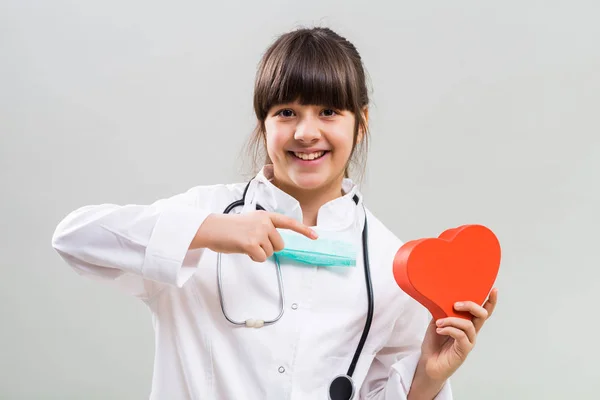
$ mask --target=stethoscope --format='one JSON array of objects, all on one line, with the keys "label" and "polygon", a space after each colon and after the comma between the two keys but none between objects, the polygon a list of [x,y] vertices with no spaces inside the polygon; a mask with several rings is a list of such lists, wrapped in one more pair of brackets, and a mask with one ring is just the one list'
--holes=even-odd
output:
[{"label": "stethoscope", "polygon": [[[368,233],[366,211],[362,236],[363,260],[368,301],[368,309],[366,321],[360,340],[349,367],[347,373],[336,376],[331,382],[329,388],[329,400],[350,400],[354,398],[355,392],[355,386],[352,376],[368,335],[372,321],[374,309],[374,302],[368,253]],[[222,312],[226,319],[231,323],[235,325],[259,328],[263,326],[273,324],[281,318],[284,312],[285,303],[284,296],[284,290],[280,264],[277,255],[274,254],[278,283],[280,302],[280,310],[278,315],[274,319],[268,320],[263,320],[249,319],[245,321],[236,321],[229,317],[226,311],[222,292],[221,271],[221,253],[217,253],[217,278],[218,290]],[[227,206],[223,212],[225,214],[230,213],[234,208],[245,205],[246,194],[251,182],[246,185],[241,199],[233,202]],[[261,206],[256,203],[256,210],[266,210]],[[357,206],[358,204],[358,197],[356,195],[352,198]]]}]

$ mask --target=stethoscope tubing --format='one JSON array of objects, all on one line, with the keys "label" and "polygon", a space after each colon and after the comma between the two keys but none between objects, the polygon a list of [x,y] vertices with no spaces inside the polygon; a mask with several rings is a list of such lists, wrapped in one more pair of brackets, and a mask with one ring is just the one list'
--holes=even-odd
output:
[{"label": "stethoscope tubing", "polygon": [[[336,395],[332,393],[333,383],[339,378],[347,380],[351,389],[349,394],[342,399],[352,399],[355,394],[355,387],[352,377],[369,333],[374,313],[374,297],[370,269],[368,249],[368,231],[366,210],[364,210],[365,214],[364,224],[362,235],[363,261],[368,302],[368,310],[364,328],[355,352],[346,375],[340,375],[334,378],[330,384],[329,397],[330,400],[343,400]],[[248,325],[248,321],[237,321],[229,317],[226,311],[225,303],[223,294],[221,268],[221,253],[217,253],[217,279],[220,302],[224,317],[231,323],[238,326]],[[282,317],[285,307],[285,301],[284,288],[280,264],[278,259],[275,255],[275,260],[279,291],[280,295],[280,311],[276,318],[262,322],[266,325],[274,324]],[[234,208],[245,205],[246,194],[250,185],[251,181],[245,187],[242,198],[231,203],[224,209],[223,214],[229,214]],[[255,209],[265,211],[263,207],[257,204]],[[358,203],[357,197],[354,202]]]}]

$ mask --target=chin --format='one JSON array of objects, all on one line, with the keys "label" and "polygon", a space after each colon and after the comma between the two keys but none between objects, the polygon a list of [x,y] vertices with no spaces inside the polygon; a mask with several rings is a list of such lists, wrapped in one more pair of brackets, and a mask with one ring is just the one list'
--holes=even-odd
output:
[{"label": "chin", "polygon": [[324,179],[304,178],[300,178],[298,179],[293,179],[293,183],[298,187],[304,190],[313,190],[318,189],[323,186],[324,186],[325,182],[325,180]]},{"label": "chin", "polygon": [[304,190],[315,190],[327,185],[331,178],[330,176],[325,176],[321,173],[299,173],[301,174],[296,174],[290,177],[294,185]]}]

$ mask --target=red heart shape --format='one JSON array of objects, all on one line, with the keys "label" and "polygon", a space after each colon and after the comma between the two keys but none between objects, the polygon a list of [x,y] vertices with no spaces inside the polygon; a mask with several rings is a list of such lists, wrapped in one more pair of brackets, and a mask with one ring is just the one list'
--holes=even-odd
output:
[{"label": "red heart shape", "polygon": [[455,311],[454,304],[458,301],[472,301],[482,306],[494,285],[499,269],[501,254],[499,241],[491,230],[481,225],[464,225],[443,232],[438,238],[425,238],[407,242],[397,251],[393,264],[393,274],[398,285],[408,294],[428,309],[435,320],[447,317],[473,318],[470,313]]}]

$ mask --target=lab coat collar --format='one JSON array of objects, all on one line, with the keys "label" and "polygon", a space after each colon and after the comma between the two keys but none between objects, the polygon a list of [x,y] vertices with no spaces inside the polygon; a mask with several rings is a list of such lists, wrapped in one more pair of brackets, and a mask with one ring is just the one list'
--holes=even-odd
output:
[{"label": "lab coat collar", "polygon": [[[272,163],[264,166],[250,183],[246,196],[246,203],[244,207],[244,212],[255,210],[258,203],[267,211],[280,213],[302,222],[302,211],[299,202],[293,197],[277,187],[272,183],[273,177],[273,168]],[[344,195],[326,203],[319,209],[317,219],[317,227],[334,230],[339,230],[347,228],[356,223],[357,210],[362,209],[362,196],[356,184],[349,178],[344,178],[342,185]]]}]

